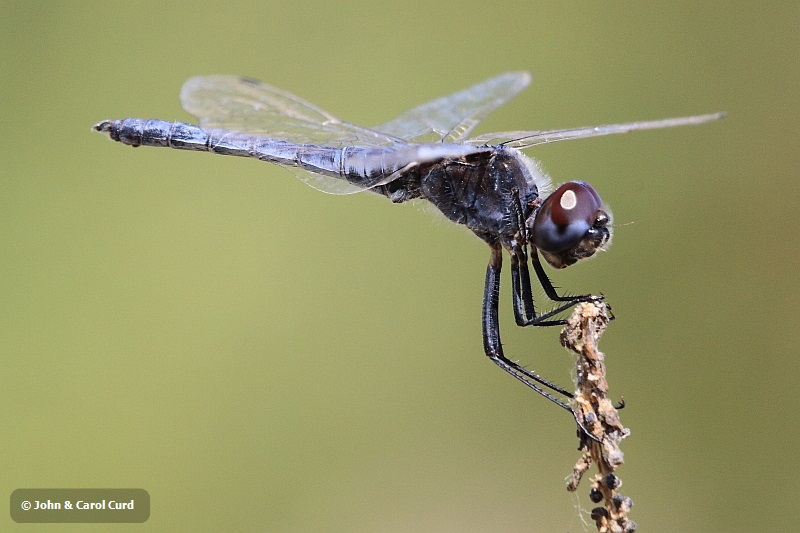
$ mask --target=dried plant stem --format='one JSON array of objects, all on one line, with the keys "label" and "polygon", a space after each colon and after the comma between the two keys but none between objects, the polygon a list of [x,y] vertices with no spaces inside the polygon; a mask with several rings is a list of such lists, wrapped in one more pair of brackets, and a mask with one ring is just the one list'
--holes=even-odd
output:
[{"label": "dried plant stem", "polygon": [[577,354],[577,386],[574,399],[577,418],[594,439],[579,430],[580,440],[579,450],[583,452],[567,481],[567,490],[575,491],[585,473],[594,463],[600,472],[593,477],[589,498],[595,503],[603,502],[603,506],[592,509],[592,517],[601,533],[611,532],[618,533],[635,531],[636,523],[628,519],[628,514],[633,503],[631,499],[618,493],[622,481],[614,472],[623,462],[623,454],[619,447],[620,441],[629,435],[630,431],[621,424],[617,409],[607,396],[608,390],[604,360],[604,354],[597,349],[599,339],[611,318],[610,309],[604,302],[589,302],[578,305],[568,320],[561,334],[562,344]]}]

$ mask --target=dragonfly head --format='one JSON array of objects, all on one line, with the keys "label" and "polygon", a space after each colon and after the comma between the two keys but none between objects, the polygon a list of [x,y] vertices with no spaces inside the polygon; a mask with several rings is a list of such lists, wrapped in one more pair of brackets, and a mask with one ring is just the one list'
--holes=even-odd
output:
[{"label": "dragonfly head", "polygon": [[538,248],[547,262],[555,268],[564,268],[593,255],[599,250],[603,250],[609,244],[611,237],[611,214],[593,187],[584,181],[564,183],[549,196],[544,201],[536,213],[528,222],[533,244]]}]

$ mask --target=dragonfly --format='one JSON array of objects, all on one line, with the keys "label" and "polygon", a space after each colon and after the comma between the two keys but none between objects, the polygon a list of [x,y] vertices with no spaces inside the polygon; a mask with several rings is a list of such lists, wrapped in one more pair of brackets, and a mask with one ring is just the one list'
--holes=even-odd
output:
[{"label": "dragonfly", "polygon": [[[397,203],[420,199],[431,203],[451,221],[465,226],[489,246],[490,256],[485,276],[481,321],[484,352],[491,361],[531,389],[573,415],[580,428],[584,428],[570,404],[574,394],[505,355],[501,341],[499,322],[500,275],[505,250],[510,259],[513,315],[518,326],[558,326],[566,322],[557,316],[580,302],[603,300],[603,295],[559,295],[545,271],[540,256],[555,269],[566,268],[607,248],[612,236],[612,214],[592,185],[582,181],[569,181],[552,190],[551,181],[538,162],[522,153],[523,149],[553,142],[704,123],[724,117],[719,113],[618,124],[539,131],[508,131],[469,136],[481,120],[526,88],[533,78],[526,72],[508,72],[408,110],[389,122],[373,127],[363,127],[340,120],[328,112],[288,92],[250,78],[225,75],[198,76],[187,80],[180,91],[181,106],[200,121],[197,125],[182,122],[131,118],[101,121],[92,128],[109,135],[112,140],[131,146],[154,146],[252,158],[281,165],[313,187],[327,193],[342,194],[370,191]],[[534,304],[529,264],[554,308],[542,313]]]}]

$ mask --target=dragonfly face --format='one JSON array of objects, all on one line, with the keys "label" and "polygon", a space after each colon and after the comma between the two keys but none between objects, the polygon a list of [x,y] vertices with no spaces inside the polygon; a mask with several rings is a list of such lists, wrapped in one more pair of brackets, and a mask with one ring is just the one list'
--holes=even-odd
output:
[{"label": "dragonfly face", "polygon": [[[368,190],[385,196],[396,203],[420,198],[435,204],[450,220],[468,227],[490,246],[491,256],[486,272],[482,316],[483,341],[486,355],[501,368],[541,395],[573,413],[568,403],[572,394],[504,356],[500,339],[498,305],[503,249],[510,255],[513,308],[518,326],[550,326],[564,323],[556,316],[577,303],[599,298],[591,295],[559,297],[542,266],[539,254],[554,268],[565,268],[609,245],[611,216],[593,187],[583,182],[567,182],[546,198],[550,180],[535,161],[522,154],[519,150],[546,143],[651,129],[698,124],[722,118],[722,113],[643,122],[554,130],[497,132],[469,138],[471,132],[483,118],[512,98],[532,81],[529,73],[513,71],[419,106],[382,125],[367,128],[347,123],[295,95],[251,79],[232,76],[205,76],[188,79],[179,95],[184,109],[199,118],[199,125],[150,119],[107,120],[93,126],[116,141],[135,146],[158,146],[255,158],[284,166],[313,187],[328,193],[345,194]],[[532,296],[529,263],[548,297],[558,305],[548,312],[537,312]]]},{"label": "dragonfly face", "polygon": [[604,205],[599,195],[592,186],[584,182],[568,182],[562,185],[547,198],[535,214],[528,219],[528,225],[534,245],[550,265],[556,268],[564,268],[593,255],[599,250],[605,249],[610,242],[611,236],[611,213]]}]

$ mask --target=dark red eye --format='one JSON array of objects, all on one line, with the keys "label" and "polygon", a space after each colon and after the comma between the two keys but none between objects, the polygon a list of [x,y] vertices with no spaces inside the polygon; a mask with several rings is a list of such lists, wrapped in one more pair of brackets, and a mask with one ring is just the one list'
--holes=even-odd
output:
[{"label": "dark red eye", "polygon": [[604,227],[608,222],[609,217],[604,210],[603,203],[595,189],[586,182],[565,182],[545,200],[537,213],[532,230],[532,239],[535,246],[543,252],[560,253],[577,247],[599,223]]}]

